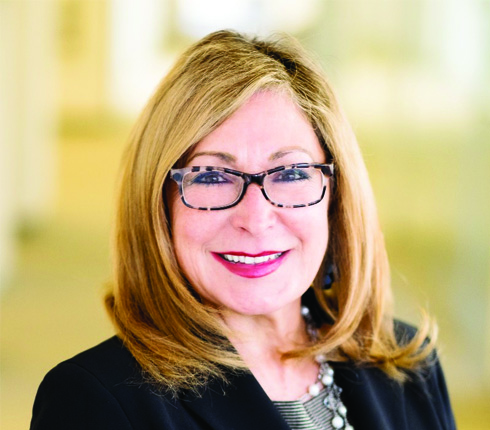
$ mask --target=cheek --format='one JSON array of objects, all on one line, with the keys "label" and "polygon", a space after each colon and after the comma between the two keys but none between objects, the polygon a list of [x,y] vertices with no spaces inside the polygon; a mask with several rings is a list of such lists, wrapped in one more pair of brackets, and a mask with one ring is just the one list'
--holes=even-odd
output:
[{"label": "cheek", "polygon": [[321,264],[327,247],[329,232],[328,224],[327,205],[322,202],[316,207],[311,207],[315,209],[309,216],[301,217],[297,225],[298,233],[301,237],[306,253],[305,255],[307,259],[311,259],[312,264]]},{"label": "cheek", "polygon": [[220,223],[215,214],[188,208],[179,202],[175,202],[172,208],[171,213],[172,240],[178,262],[185,273],[189,275],[204,264],[203,259],[205,257],[207,246],[213,238],[215,238],[219,230]]},{"label": "cheek", "polygon": [[294,218],[291,219],[291,226],[302,236],[304,240],[309,242],[319,240],[321,235],[328,234],[328,219],[327,206],[326,202],[321,202],[318,204],[307,208],[307,211],[303,212],[299,209],[291,209],[297,211],[294,214]]},{"label": "cheek", "polygon": [[194,253],[188,251],[193,245],[191,239],[196,236],[199,232],[194,221],[192,213],[186,211],[187,208],[183,205],[177,192],[170,192],[166,195],[168,196],[170,221],[172,242],[179,265],[183,268],[188,265],[187,264],[188,257]]},{"label": "cheek", "polygon": [[172,239],[179,261],[185,256],[187,256],[191,253],[183,251],[197,247],[205,238],[207,228],[192,214],[190,209],[184,207],[173,211],[171,220],[172,232]]},{"label": "cheek", "polygon": [[202,230],[197,228],[192,216],[191,217],[187,217],[177,211],[172,218],[172,241],[178,263],[181,269],[185,275],[190,281],[194,281],[194,274],[198,269],[199,265],[199,261],[198,257],[200,253],[200,246]]}]

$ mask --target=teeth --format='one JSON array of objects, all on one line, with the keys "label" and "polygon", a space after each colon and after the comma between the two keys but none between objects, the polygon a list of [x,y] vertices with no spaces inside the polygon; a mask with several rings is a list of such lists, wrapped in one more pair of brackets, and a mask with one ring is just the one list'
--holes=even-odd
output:
[{"label": "teeth", "polygon": [[251,265],[264,263],[279,258],[282,254],[281,252],[273,254],[267,255],[257,257],[232,255],[228,254],[222,254],[225,260],[235,263],[239,263]]}]

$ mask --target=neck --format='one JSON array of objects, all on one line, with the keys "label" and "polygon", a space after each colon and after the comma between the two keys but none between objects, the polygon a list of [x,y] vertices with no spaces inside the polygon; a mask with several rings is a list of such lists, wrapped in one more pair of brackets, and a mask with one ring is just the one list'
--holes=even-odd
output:
[{"label": "neck", "polygon": [[287,308],[265,315],[245,316],[228,313],[223,315],[224,322],[231,331],[230,340],[242,358],[267,394],[274,400],[290,400],[298,398],[306,392],[307,386],[315,380],[318,372],[318,365],[311,359],[283,360],[282,353],[303,346],[309,341],[304,320],[301,315],[300,306],[300,300]]},{"label": "neck", "polygon": [[231,332],[230,340],[242,357],[247,362],[251,360],[255,354],[261,354],[274,355],[274,353],[280,354],[286,351],[305,344],[308,340],[305,327],[305,323],[300,311],[300,302],[298,301],[287,307],[266,315],[244,315],[229,313],[223,314],[223,320],[225,324]]}]

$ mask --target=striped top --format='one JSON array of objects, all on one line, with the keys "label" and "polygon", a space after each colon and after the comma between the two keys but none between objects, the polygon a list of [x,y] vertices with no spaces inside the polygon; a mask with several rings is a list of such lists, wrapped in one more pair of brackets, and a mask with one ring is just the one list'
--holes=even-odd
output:
[{"label": "striped top", "polygon": [[324,401],[328,394],[328,390],[324,389],[316,396],[304,402],[300,400],[284,401],[272,401],[292,430],[335,430],[331,423],[334,416],[331,410],[325,406]]}]

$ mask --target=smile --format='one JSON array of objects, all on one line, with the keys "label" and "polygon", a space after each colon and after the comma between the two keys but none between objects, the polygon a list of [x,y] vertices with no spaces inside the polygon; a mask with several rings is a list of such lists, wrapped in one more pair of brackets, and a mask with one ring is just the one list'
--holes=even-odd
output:
[{"label": "smile", "polygon": [[215,259],[225,267],[230,272],[238,276],[248,278],[258,278],[266,276],[276,271],[283,263],[290,251],[267,251],[254,255],[243,253],[234,252],[216,253],[212,253]]},{"label": "smile", "polygon": [[280,252],[270,254],[253,257],[253,256],[246,255],[224,254],[219,254],[222,258],[232,263],[238,263],[250,265],[255,265],[265,263],[274,260],[278,259],[284,253]]}]

